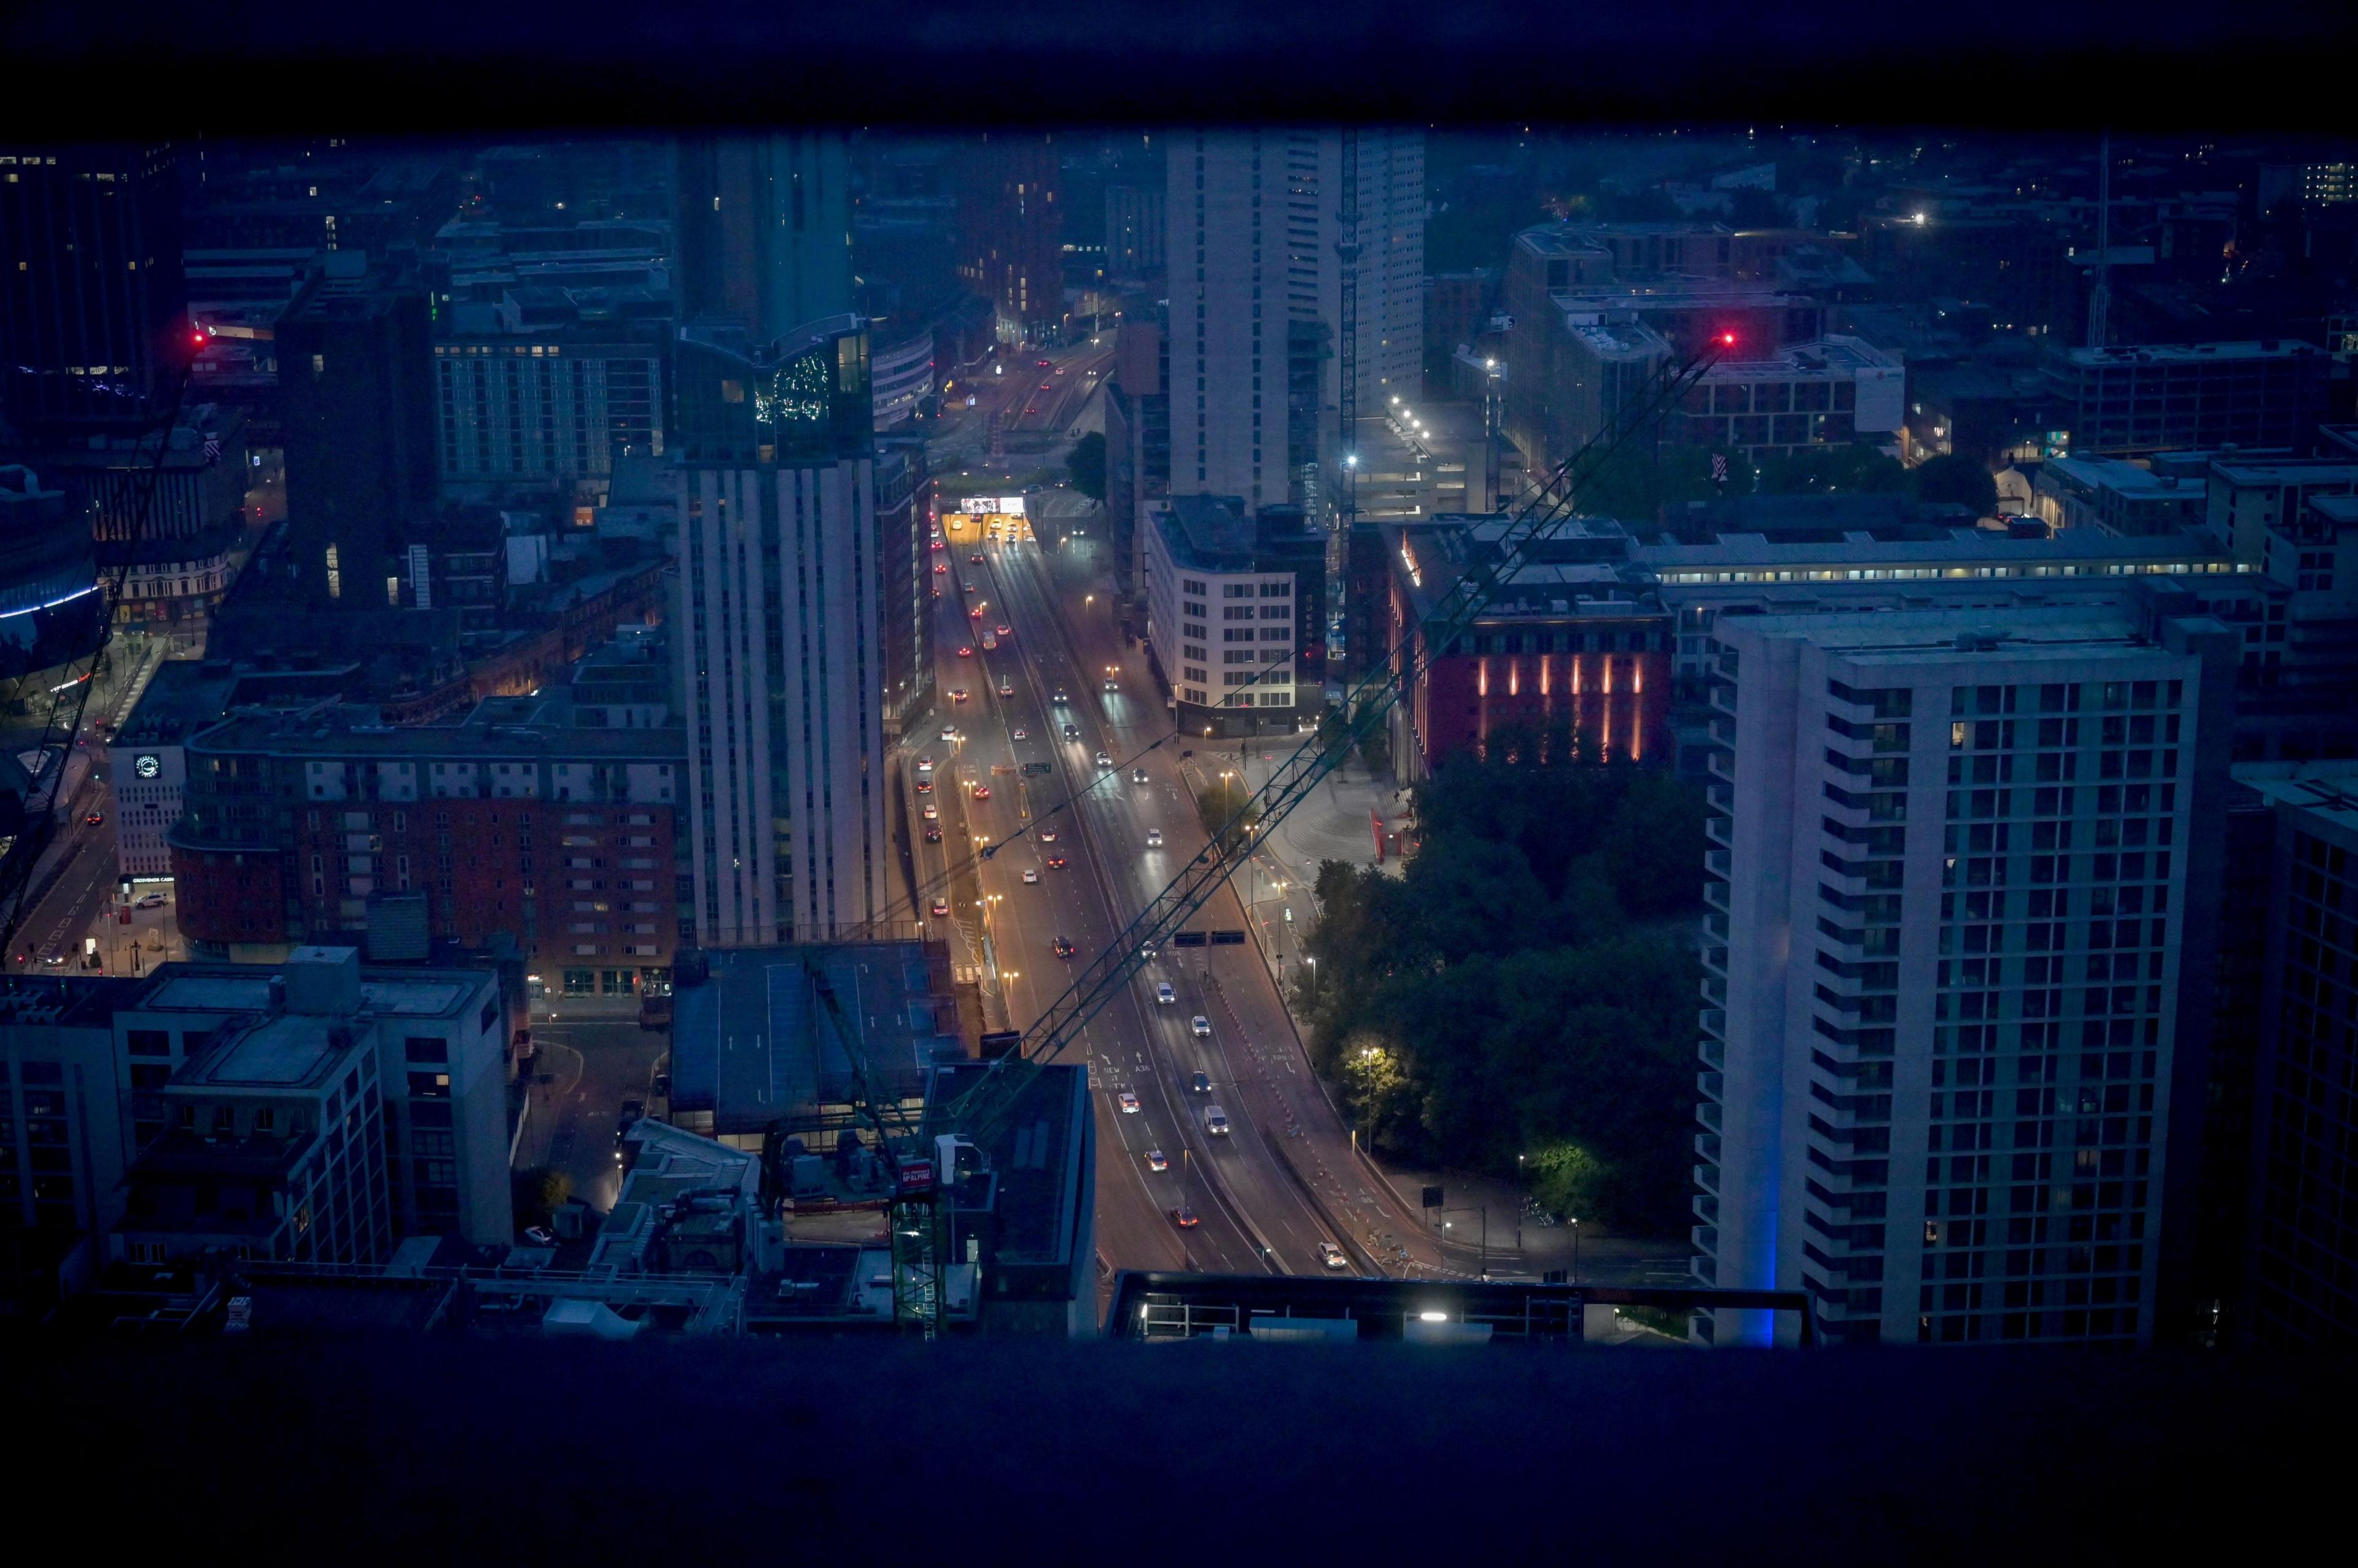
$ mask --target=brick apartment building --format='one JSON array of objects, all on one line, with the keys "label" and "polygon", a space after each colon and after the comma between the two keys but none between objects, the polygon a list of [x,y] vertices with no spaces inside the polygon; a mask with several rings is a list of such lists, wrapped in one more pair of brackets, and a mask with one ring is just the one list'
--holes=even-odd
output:
[{"label": "brick apartment building", "polygon": [[679,730],[576,723],[570,697],[488,699],[460,724],[395,730],[362,705],[330,705],[295,713],[236,713],[189,740],[185,812],[168,834],[181,931],[200,957],[270,960],[297,944],[338,941],[365,946],[374,957],[420,956],[428,938],[478,949],[510,933],[523,959],[569,994],[630,994],[666,980],[680,928],[673,844],[685,760]]}]

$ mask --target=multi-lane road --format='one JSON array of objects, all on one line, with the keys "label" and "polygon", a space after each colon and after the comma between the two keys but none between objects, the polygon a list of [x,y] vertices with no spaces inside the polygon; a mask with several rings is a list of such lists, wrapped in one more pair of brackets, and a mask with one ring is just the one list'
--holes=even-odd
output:
[{"label": "multi-lane road", "polygon": [[[961,960],[982,967],[990,1022],[1022,1028],[1045,1010],[1084,962],[1120,935],[1137,911],[1206,845],[1189,780],[1215,761],[1178,738],[1141,651],[1126,645],[1112,619],[1098,540],[1083,536],[1065,546],[950,546],[939,607],[940,689],[970,694],[940,706],[959,739],[931,738],[913,750],[934,760],[934,791],[908,798],[937,808],[941,842],[918,844],[922,914],[943,898]],[[1339,1247],[1355,1271],[1438,1270],[1440,1256],[1351,1148],[1348,1135],[1312,1076],[1264,960],[1251,946],[1164,948],[1081,1033],[1072,1048],[1089,1066],[1100,1131],[1098,1234],[1108,1266],[1312,1273],[1326,1268],[1321,1243]],[[1247,919],[1233,892],[1223,890],[1191,925],[1242,931]],[[1078,497],[1051,492],[1041,511],[1079,510]],[[1217,1104],[1229,1130],[1209,1131],[1205,1112]],[[1198,1221],[1182,1228],[1173,1212],[1184,1208]]]}]

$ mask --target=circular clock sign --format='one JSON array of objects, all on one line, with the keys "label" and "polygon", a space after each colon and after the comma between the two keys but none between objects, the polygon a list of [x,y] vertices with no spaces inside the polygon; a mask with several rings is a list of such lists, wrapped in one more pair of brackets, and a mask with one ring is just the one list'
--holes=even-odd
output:
[{"label": "circular clock sign", "polygon": [[143,754],[134,758],[133,768],[135,773],[140,779],[153,779],[158,776],[160,770],[160,759],[153,754]]}]

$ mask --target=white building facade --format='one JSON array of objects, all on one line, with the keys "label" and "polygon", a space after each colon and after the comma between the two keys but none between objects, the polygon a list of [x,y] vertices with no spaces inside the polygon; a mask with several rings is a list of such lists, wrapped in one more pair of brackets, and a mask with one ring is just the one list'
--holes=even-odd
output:
[{"label": "white building facade", "polygon": [[686,464],[678,471],[682,546],[677,628],[690,752],[690,819],[697,938],[707,946],[762,945],[821,936],[881,917],[888,903],[878,564],[871,457],[804,466]]},{"label": "white building facade", "polygon": [[[2199,1119],[2208,1003],[2209,968],[2210,879],[2216,876],[2216,825],[2234,680],[2234,635],[2208,618],[2173,619],[2134,585],[2111,600],[2017,606],[1996,635],[1987,610],[1844,611],[1726,618],[1716,628],[1694,1269],[1704,1284],[1808,1291],[1828,1336],[1839,1341],[2150,1340],[2170,1245],[2163,1227],[2192,1171],[2190,1140],[2171,1137],[2172,1119]],[[1790,1336],[1799,1320],[1729,1311],[1697,1314],[1696,1337],[1723,1344]]]},{"label": "white building facade", "polygon": [[[1299,499],[1301,460],[1333,465],[1339,387],[1342,264],[1339,254],[1343,132],[1274,131],[1174,133],[1166,143],[1172,492],[1240,495],[1255,506]],[[1384,407],[1390,393],[1421,390],[1425,194],[1423,135],[1404,131],[1353,131],[1357,145],[1358,405],[1368,417]],[[1316,376],[1314,440],[1288,427],[1290,336],[1295,323],[1316,324],[1327,335]]]}]

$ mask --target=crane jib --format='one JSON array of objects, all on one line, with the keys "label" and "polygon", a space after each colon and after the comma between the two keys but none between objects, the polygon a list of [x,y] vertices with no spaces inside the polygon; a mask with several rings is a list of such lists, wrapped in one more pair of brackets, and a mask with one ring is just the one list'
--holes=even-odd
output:
[{"label": "crane jib", "polygon": [[1478,616],[1531,548],[1574,516],[1575,502],[1633,437],[1673,406],[1720,356],[1716,341],[1681,364],[1662,363],[1615,417],[1555,470],[1511,515],[1491,550],[1470,565],[1434,610],[1320,719],[1316,729],[1212,838],[1208,849],[1181,871],[1036,1019],[1016,1049],[998,1057],[974,1085],[955,1100],[930,1109],[928,1132],[957,1130],[984,1147],[1038,1075],[1140,970],[1151,952],[1171,938],[1249,857],[1254,843],[1278,823],[1382,719],[1401,690]]}]

